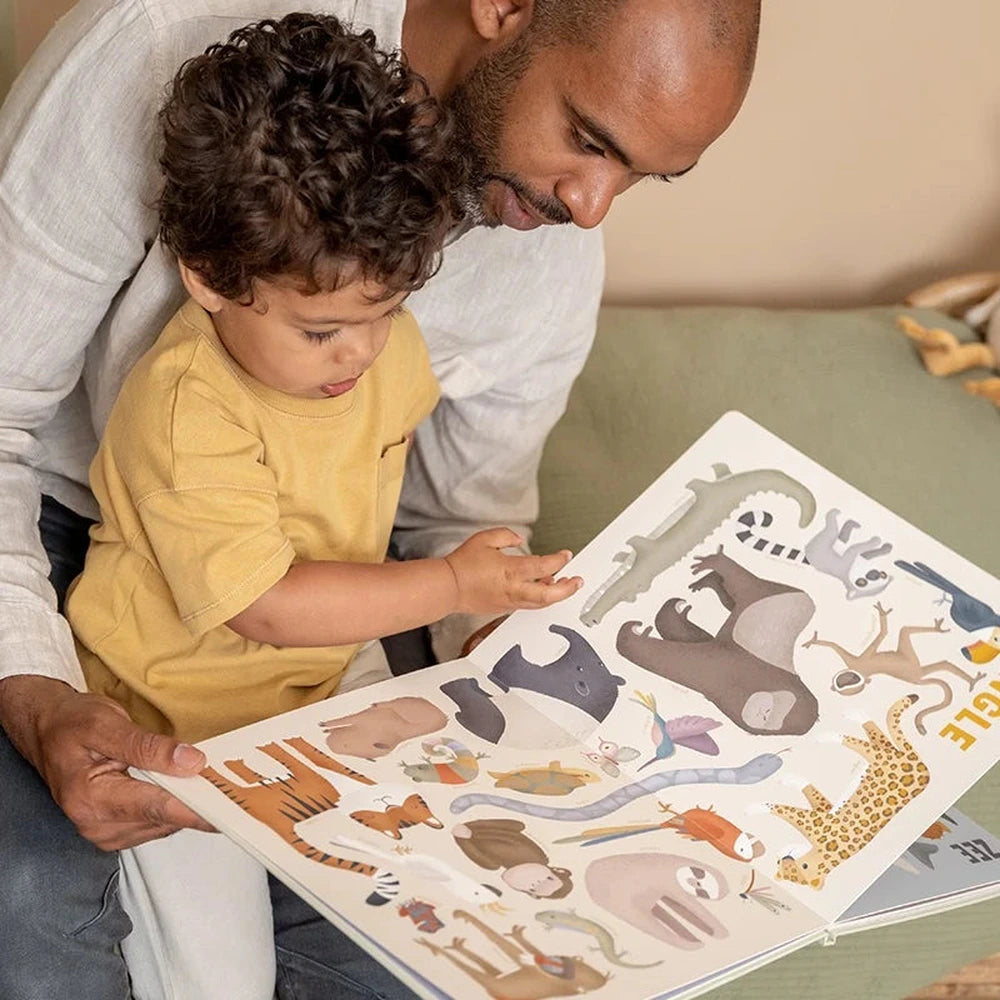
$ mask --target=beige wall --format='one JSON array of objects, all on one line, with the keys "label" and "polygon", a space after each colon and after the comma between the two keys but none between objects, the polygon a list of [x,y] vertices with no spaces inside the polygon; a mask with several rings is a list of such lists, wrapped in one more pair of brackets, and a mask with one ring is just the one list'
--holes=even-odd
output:
[{"label": "beige wall", "polygon": [[847,304],[890,301],[914,285],[963,268],[1000,267],[1000,2],[996,0],[766,0],[757,71],[747,102],[736,122],[691,174],[665,189],[649,181],[619,200],[606,227],[609,267],[606,297],[613,301],[727,301],[787,304]]},{"label": "beige wall", "polygon": [[[609,267],[606,299],[616,302],[744,302],[766,304],[848,304],[890,301],[915,285],[953,271],[1000,265],[1000,0],[766,0],[757,74],[741,116],[693,173],[669,186],[647,182],[618,201],[606,226]],[[14,0],[17,53],[23,60],[67,3],[63,0]],[[0,0],[0,68],[5,34],[5,0]]]},{"label": "beige wall", "polygon": [[14,0],[0,0],[0,99],[6,91],[13,76],[16,62],[14,24]]},{"label": "beige wall", "polygon": [[13,10],[14,28],[14,48],[18,66],[23,65],[58,17],[72,6],[72,0],[7,0]]}]

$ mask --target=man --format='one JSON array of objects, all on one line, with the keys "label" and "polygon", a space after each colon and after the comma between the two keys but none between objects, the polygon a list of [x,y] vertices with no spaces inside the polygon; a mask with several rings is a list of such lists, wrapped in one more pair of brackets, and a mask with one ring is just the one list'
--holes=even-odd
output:
[{"label": "man", "polygon": [[[204,758],[193,748],[140,731],[109,703],[84,693],[68,627],[58,614],[48,572],[65,587],[74,572],[73,545],[80,546],[79,516],[94,516],[86,468],[123,377],[183,299],[172,264],[155,242],[156,114],[164,86],[180,63],[242,24],[302,8],[293,0],[85,0],[54,31],[9,95],[0,118],[0,513],[5,531],[0,547],[0,723],[11,741],[1,740],[0,921],[5,937],[0,993],[7,1000],[117,1000],[131,995],[118,944],[129,928],[116,898],[117,849],[203,823],[168,794],[127,776],[129,765],[178,774],[196,773]],[[458,196],[474,224],[447,248],[441,273],[411,299],[445,397],[417,436],[397,525],[396,546],[403,557],[441,554],[481,527],[502,523],[523,532],[537,512],[535,474],[544,442],[591,344],[604,267],[597,227],[614,197],[645,176],[675,178],[691,168],[737,113],[749,81],[755,49],[759,0],[408,0],[333,0],[323,8],[358,28],[373,27],[384,48],[401,45],[410,63],[457,115],[459,151],[472,163],[472,182]],[[299,998],[404,996],[391,977],[277,883],[273,893],[279,995]],[[449,656],[474,622],[438,629],[438,649]],[[49,558],[39,538],[39,494],[46,495],[41,517]]]}]

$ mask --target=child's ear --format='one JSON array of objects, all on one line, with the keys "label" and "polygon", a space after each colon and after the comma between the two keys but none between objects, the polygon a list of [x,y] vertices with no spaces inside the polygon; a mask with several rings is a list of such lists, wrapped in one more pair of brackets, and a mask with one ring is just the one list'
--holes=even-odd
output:
[{"label": "child's ear", "polygon": [[533,0],[470,0],[470,13],[475,29],[483,40],[493,42],[509,43],[526,28],[533,14]]},{"label": "child's ear", "polygon": [[181,261],[178,262],[181,279],[186,289],[193,299],[208,312],[213,313],[221,311],[226,299],[206,284],[200,274]]}]

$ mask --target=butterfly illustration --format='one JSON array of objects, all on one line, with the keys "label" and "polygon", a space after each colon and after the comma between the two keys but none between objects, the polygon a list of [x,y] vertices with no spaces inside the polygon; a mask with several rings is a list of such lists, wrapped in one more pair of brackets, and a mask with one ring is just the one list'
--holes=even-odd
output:
[{"label": "butterfly illustration", "polygon": [[640,750],[627,746],[623,747],[613,741],[605,740],[600,740],[597,751],[585,752],[585,755],[590,762],[600,767],[602,771],[610,777],[616,778],[622,774],[618,764],[634,760],[640,756]]}]

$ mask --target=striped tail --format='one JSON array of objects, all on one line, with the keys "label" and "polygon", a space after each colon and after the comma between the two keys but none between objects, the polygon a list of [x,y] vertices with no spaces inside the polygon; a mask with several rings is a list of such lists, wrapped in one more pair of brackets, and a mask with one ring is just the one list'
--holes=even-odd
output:
[{"label": "striped tail", "polygon": [[391,871],[379,867],[374,874],[376,887],[365,900],[369,905],[378,906],[384,905],[399,895],[400,889],[400,883],[398,877]]},{"label": "striped tail", "polygon": [[739,516],[738,523],[742,526],[737,531],[736,536],[739,541],[756,551],[772,556],[809,564],[803,549],[771,541],[755,532],[759,529],[768,529],[774,520],[771,512],[748,510]]}]

